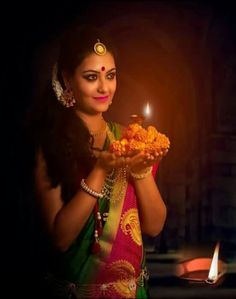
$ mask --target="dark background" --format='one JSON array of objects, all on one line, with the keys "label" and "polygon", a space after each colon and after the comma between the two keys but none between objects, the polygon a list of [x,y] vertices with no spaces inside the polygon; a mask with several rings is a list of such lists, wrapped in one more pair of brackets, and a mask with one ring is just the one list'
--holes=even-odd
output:
[{"label": "dark background", "polygon": [[171,150],[160,166],[157,180],[168,209],[168,216],[163,232],[155,239],[145,238],[147,248],[158,254],[166,254],[178,251],[189,246],[196,248],[203,244],[212,248],[218,239],[221,243],[221,257],[228,263],[234,263],[236,254],[236,196],[234,188],[236,181],[236,123],[235,119],[236,95],[235,81],[236,77],[236,13],[232,2],[226,1],[142,1],[130,2],[110,1],[102,2],[82,1],[76,5],[68,4],[64,6],[58,4],[52,8],[37,3],[24,7],[15,5],[2,11],[7,20],[2,26],[1,46],[3,51],[2,58],[3,89],[2,100],[2,130],[4,139],[2,161],[4,171],[2,205],[2,262],[5,276],[9,282],[13,277],[25,282],[33,275],[37,276],[42,262],[40,242],[36,236],[33,199],[29,184],[30,180],[22,151],[22,128],[25,114],[35,95],[42,90],[45,83],[50,77],[50,69],[55,57],[58,33],[72,21],[92,23],[105,29],[111,34],[119,54],[118,75],[118,89],[110,111],[106,114],[106,118],[127,124],[132,113],[142,113],[144,105],[149,101],[152,111],[152,117],[146,122],[153,124],[170,138]]}]

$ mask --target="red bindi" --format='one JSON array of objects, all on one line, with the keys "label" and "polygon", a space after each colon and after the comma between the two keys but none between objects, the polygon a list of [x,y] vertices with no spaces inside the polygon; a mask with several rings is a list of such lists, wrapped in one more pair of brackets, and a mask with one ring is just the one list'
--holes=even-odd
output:
[{"label": "red bindi", "polygon": [[104,65],[103,67],[102,65],[101,70],[104,71],[105,69]]}]

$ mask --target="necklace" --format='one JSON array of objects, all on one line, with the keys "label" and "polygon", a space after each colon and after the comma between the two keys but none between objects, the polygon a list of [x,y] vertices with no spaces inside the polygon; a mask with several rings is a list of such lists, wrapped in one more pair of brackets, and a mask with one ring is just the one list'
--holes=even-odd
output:
[{"label": "necklace", "polygon": [[92,135],[94,137],[98,137],[102,135],[106,132],[107,128],[107,123],[103,120],[102,128],[96,131],[89,131],[90,135]]},{"label": "necklace", "polygon": [[[127,175],[127,167],[123,167],[123,168],[116,169],[112,169],[112,171],[106,177],[102,191],[103,194],[105,199],[110,201],[113,205],[114,204],[118,202],[124,197],[127,185],[127,179],[126,181]],[[110,129],[108,125],[106,125],[106,133],[108,138],[110,142],[111,143],[116,140],[114,135],[112,131]],[[114,187],[115,182],[116,183],[116,187]]]},{"label": "necklace", "polygon": [[[123,199],[126,193],[128,183],[127,178],[127,167],[116,169],[113,168],[109,174],[106,177],[102,190],[103,198],[108,201],[114,206]],[[97,200],[93,211],[94,215],[95,226],[94,235],[94,239],[91,250],[95,254],[101,250],[101,246],[99,242],[99,238],[102,234],[103,230],[103,224],[102,220],[106,222],[109,216],[109,211],[103,213],[103,220],[100,211],[100,205],[99,200]],[[107,123],[105,121],[105,128],[106,134],[110,142],[110,143],[114,141],[115,137],[113,133],[110,129]]]}]

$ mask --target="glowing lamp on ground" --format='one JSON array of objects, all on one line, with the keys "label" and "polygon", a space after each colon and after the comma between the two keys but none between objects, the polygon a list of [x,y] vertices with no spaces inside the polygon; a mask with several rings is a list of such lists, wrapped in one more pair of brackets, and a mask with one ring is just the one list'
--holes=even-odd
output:
[{"label": "glowing lamp on ground", "polygon": [[212,259],[203,257],[199,258],[196,258],[182,262],[177,265],[176,273],[179,278],[188,283],[200,286],[209,285],[215,286],[219,284],[221,280],[220,279],[226,272],[226,264],[221,260],[219,260],[219,251],[220,243],[217,243],[215,247],[214,253]]},{"label": "glowing lamp on ground", "polygon": [[220,274],[218,270],[219,252],[219,243],[217,243],[213,256],[211,263],[209,274],[207,280],[208,283],[215,283],[219,278],[222,272]]}]

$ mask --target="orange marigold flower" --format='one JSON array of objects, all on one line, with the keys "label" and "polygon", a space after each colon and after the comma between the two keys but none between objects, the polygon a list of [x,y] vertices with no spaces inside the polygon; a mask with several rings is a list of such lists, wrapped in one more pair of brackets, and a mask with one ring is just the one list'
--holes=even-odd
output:
[{"label": "orange marigold flower", "polygon": [[129,143],[130,149],[132,151],[140,150],[141,151],[145,149],[145,143],[140,141],[134,140],[136,139],[131,139]]},{"label": "orange marigold flower", "polygon": [[120,156],[123,155],[125,156],[137,151],[144,151],[148,153],[154,153],[154,152],[169,148],[170,144],[169,138],[165,135],[157,131],[157,129],[153,126],[148,126],[147,129],[143,128],[140,124],[134,123],[136,124],[130,124],[126,129],[121,139],[113,142],[110,146],[110,151]]}]

